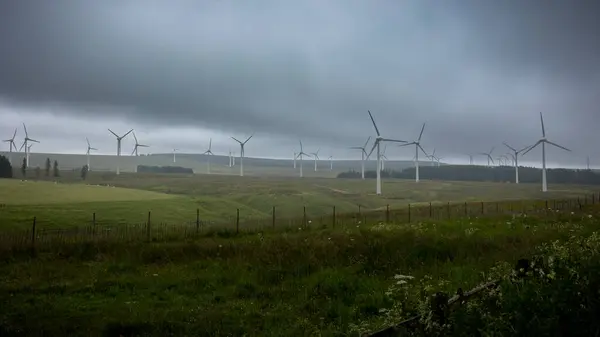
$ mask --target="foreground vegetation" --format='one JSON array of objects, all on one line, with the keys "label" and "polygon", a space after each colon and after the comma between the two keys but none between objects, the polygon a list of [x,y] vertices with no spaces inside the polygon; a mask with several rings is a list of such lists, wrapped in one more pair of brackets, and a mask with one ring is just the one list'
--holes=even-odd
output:
[{"label": "foreground vegetation", "polygon": [[[0,270],[0,335],[91,336],[148,335],[257,336],[345,335],[374,330],[422,312],[428,335],[450,332],[455,335],[470,335],[487,332],[497,335],[552,334],[559,323],[568,323],[572,331],[593,332],[597,307],[594,297],[598,280],[598,237],[593,233],[599,229],[600,209],[589,206],[579,211],[546,211],[536,214],[507,216],[490,219],[476,218],[406,224],[364,224],[342,230],[322,229],[281,234],[257,233],[224,238],[208,237],[187,241],[122,244],[107,242],[74,243],[45,248],[32,257],[29,251],[2,251]],[[459,287],[469,289],[490,278],[505,277],[518,259],[542,253],[548,263],[547,276],[503,283],[499,292],[490,292],[451,313],[445,326],[437,326],[428,306],[430,295],[438,291],[452,293]]]}]

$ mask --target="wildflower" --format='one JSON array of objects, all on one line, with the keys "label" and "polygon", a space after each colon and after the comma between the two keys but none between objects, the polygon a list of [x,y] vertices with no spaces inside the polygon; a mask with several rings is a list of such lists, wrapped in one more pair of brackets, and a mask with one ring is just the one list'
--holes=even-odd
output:
[{"label": "wildflower", "polygon": [[153,274],[154,277],[158,276],[158,274]]},{"label": "wildflower", "polygon": [[398,285],[406,284],[408,283],[404,280],[400,280],[395,283]]},{"label": "wildflower", "polygon": [[588,218],[592,218],[593,217],[590,213],[590,215],[588,215]]},{"label": "wildflower", "polygon": [[330,236],[328,239],[329,240],[331,240]]},{"label": "wildflower", "polygon": [[406,279],[414,279],[414,277],[412,276],[397,274],[394,277],[394,279],[399,279],[397,280]]},{"label": "wildflower", "polygon": [[571,215],[574,215],[576,213],[572,212],[571,211]]},{"label": "wildflower", "polygon": [[310,220],[308,220],[308,223],[311,224],[313,222]]},{"label": "wildflower", "polygon": [[221,244],[217,247],[222,248],[222,245]]}]

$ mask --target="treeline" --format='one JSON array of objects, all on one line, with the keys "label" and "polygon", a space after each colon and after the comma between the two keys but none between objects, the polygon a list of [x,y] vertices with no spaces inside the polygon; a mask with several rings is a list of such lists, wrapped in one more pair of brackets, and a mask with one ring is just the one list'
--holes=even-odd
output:
[{"label": "treeline", "polygon": [[[420,179],[437,180],[470,181],[515,182],[515,168],[507,166],[492,167],[469,165],[445,165],[441,166],[428,166],[420,167]],[[553,183],[576,184],[600,184],[600,174],[592,170],[583,170],[561,169],[547,169],[547,177],[548,181]],[[519,181],[523,183],[541,183],[541,169],[530,167],[519,167]],[[398,170],[385,170],[381,172],[382,178],[411,179],[415,179],[415,167]],[[338,174],[337,178],[353,178],[360,179],[361,175],[360,171],[352,170]],[[365,178],[373,179],[376,178],[376,170],[365,171]]]},{"label": "treeline", "polygon": [[174,173],[193,174],[193,170],[191,168],[187,168],[176,166],[154,166],[138,165],[137,168],[137,172],[140,173]]},{"label": "treeline", "polygon": [[7,157],[3,156],[0,156],[0,178],[12,178],[13,174],[13,171],[12,166],[9,161]]}]

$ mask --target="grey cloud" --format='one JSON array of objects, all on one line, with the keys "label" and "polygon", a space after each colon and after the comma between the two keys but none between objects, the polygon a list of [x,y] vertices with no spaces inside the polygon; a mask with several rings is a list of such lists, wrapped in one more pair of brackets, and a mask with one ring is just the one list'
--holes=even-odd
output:
[{"label": "grey cloud", "polygon": [[[506,139],[517,146],[529,144],[540,136],[538,111],[544,111],[550,139],[583,152],[600,157],[600,150],[590,145],[600,120],[597,110],[600,86],[597,56],[600,50],[598,6],[594,1],[580,1],[577,5],[528,1],[380,1],[376,2],[350,1],[245,2],[217,1],[154,1],[148,0],[79,2],[58,0],[50,2],[24,0],[0,4],[0,97],[19,104],[45,106],[50,103],[56,114],[76,113],[79,118],[119,118],[148,126],[195,126],[248,134],[255,131],[278,139],[289,137],[290,146],[300,137],[310,142],[346,146],[361,144],[366,136],[374,134],[365,111],[370,108],[385,135],[408,140],[417,137],[421,123],[428,122],[423,145],[456,156],[466,152],[484,151]],[[558,152],[551,154],[564,161],[572,160],[572,155]]]}]

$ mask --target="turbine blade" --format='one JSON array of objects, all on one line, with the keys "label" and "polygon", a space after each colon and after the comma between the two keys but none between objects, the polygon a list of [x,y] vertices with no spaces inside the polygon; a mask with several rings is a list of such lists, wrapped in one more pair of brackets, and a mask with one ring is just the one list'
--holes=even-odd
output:
[{"label": "turbine blade", "polygon": [[210,138],[209,143],[209,152],[211,150],[212,144],[212,138]]},{"label": "turbine blade", "polygon": [[349,149],[358,149],[362,150],[364,148],[360,147],[349,147]]},{"label": "turbine blade", "polygon": [[110,129],[107,130],[112,133],[114,136],[118,138],[119,136],[114,132]]},{"label": "turbine blade", "polygon": [[378,144],[379,142],[379,140],[376,140],[373,145],[373,146],[370,151],[367,155],[367,159],[368,159]]},{"label": "turbine blade", "polygon": [[24,141],[18,151],[20,152],[23,148],[25,146],[25,142]]},{"label": "turbine blade", "polygon": [[517,151],[517,150],[509,145],[505,142],[503,142],[504,145],[513,151]]},{"label": "turbine blade", "polygon": [[489,152],[490,156],[491,155],[495,148],[495,146],[493,146]]},{"label": "turbine blade", "polygon": [[254,133],[244,141],[244,145],[246,143],[253,137]]},{"label": "turbine blade", "polygon": [[383,140],[381,141],[391,142],[406,143],[408,142],[403,140],[399,140],[389,139],[384,138],[380,140]]},{"label": "turbine blade", "polygon": [[120,136],[121,139],[126,137],[129,133],[133,132],[133,129],[130,130],[125,134],[121,137]]},{"label": "turbine blade", "polygon": [[300,145],[300,149],[301,151],[300,152],[304,151],[303,150],[303,148],[301,140],[299,140]]},{"label": "turbine blade", "polygon": [[529,145],[523,148],[518,151],[517,152],[516,150],[517,154],[525,150],[526,150],[535,145],[535,144],[533,145]]},{"label": "turbine blade", "polygon": [[90,147],[90,143],[88,138],[86,136],[86,141],[88,145],[88,147]]},{"label": "turbine blade", "polygon": [[35,142],[35,143],[39,143],[39,141],[32,139],[28,139],[28,141]]},{"label": "turbine blade", "polygon": [[24,122],[23,125],[26,137],[28,137],[28,133]]},{"label": "turbine blade", "polygon": [[422,129],[418,138],[418,141],[420,141],[423,133],[424,132],[425,124],[425,122],[422,127]]},{"label": "turbine blade", "polygon": [[405,146],[417,144],[414,142],[411,143],[404,143],[399,145],[397,145],[401,147]]},{"label": "turbine blade", "polygon": [[15,136],[16,138],[17,129],[16,127],[12,138],[10,139],[14,140]]},{"label": "turbine blade", "polygon": [[428,155],[426,151],[422,148],[420,144],[417,144],[418,148],[427,156]]},{"label": "turbine blade", "polygon": [[136,144],[138,143],[137,136],[136,138],[135,132],[133,132],[133,136]]},{"label": "turbine blade", "polygon": [[545,141],[549,144],[559,148],[563,149],[567,151],[572,152],[571,150],[567,148],[550,141]]},{"label": "turbine blade", "polygon": [[380,133],[377,127],[373,117],[370,111],[368,109],[368,113],[376,131],[378,138],[380,135]]},{"label": "turbine blade", "polygon": [[370,135],[367,139],[367,140],[362,148],[366,148],[369,141],[370,141],[371,137]]},{"label": "turbine blade", "polygon": [[134,147],[134,148],[131,154],[132,155],[135,153],[138,146],[137,143]]},{"label": "turbine blade", "polygon": [[237,142],[241,144],[243,143],[234,137],[230,137],[233,139]]},{"label": "turbine blade", "polygon": [[533,145],[528,148],[522,155],[525,155],[526,154],[534,148],[538,146],[542,141],[541,140],[537,142]]},{"label": "turbine blade", "polygon": [[543,137],[545,137],[545,130],[544,123],[543,119],[542,112],[540,112],[540,118],[541,122],[542,130]]}]

